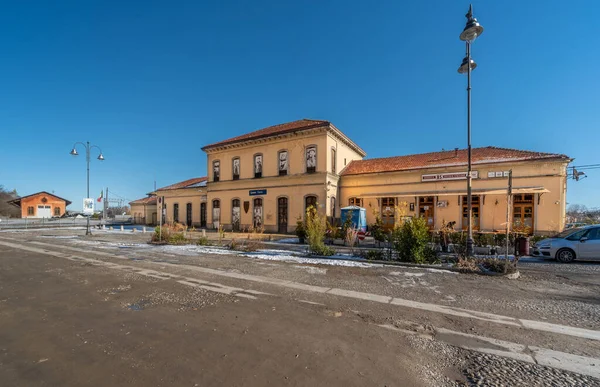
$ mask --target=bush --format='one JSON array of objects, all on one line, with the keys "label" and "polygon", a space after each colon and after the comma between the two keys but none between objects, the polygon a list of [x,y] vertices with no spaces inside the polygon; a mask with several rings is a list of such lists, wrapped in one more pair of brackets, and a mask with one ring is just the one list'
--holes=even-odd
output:
[{"label": "bush", "polygon": [[263,244],[260,240],[254,239],[239,240],[232,239],[232,240],[229,246],[230,249],[233,250],[245,252],[253,252],[264,248]]},{"label": "bush", "polygon": [[296,230],[295,232],[298,237],[300,241],[301,244],[303,241],[306,237],[306,229],[304,220],[300,217],[297,218],[296,226]]},{"label": "bush", "polygon": [[384,229],[383,227],[383,223],[381,217],[377,215],[374,223],[368,226],[374,239],[379,242],[384,242],[386,238],[386,234]]},{"label": "bush", "polygon": [[399,261],[403,261],[421,264],[430,262],[435,259],[436,255],[435,251],[428,246],[430,237],[429,230],[426,220],[420,217],[416,217],[411,220],[405,222],[400,226],[395,228],[391,237],[393,247],[397,253]]},{"label": "bush", "polygon": [[169,244],[177,244],[175,245],[185,244],[189,242],[189,241],[182,232],[178,233],[173,233],[170,235],[168,240]]},{"label": "bush", "polygon": [[466,255],[466,233],[464,232],[453,232],[447,235],[450,241],[453,245],[454,251],[456,253],[460,256],[462,256]]},{"label": "bush", "polygon": [[335,254],[337,252],[332,247],[324,245],[320,246],[319,246],[312,248],[311,249],[311,253],[314,255],[327,256],[331,256]]},{"label": "bush", "polygon": [[385,258],[385,254],[383,250],[368,250],[361,253],[362,257],[368,260],[384,260]]},{"label": "bush", "polygon": [[196,244],[201,246],[205,246],[210,244],[208,238],[203,236],[201,237],[200,237],[196,243]]}]

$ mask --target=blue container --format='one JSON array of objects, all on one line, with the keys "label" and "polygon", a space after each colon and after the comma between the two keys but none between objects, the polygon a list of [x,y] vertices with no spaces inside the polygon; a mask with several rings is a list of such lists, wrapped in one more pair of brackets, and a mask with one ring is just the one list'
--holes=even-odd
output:
[{"label": "blue container", "polygon": [[366,231],[367,224],[366,215],[366,209],[361,207],[355,206],[350,206],[341,208],[341,223],[343,224],[346,220],[350,213],[352,221],[352,226],[357,229],[362,231]]}]

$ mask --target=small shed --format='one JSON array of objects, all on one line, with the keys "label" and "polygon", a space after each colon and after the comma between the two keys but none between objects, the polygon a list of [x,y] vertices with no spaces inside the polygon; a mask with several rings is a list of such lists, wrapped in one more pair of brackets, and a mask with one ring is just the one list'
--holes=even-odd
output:
[{"label": "small shed", "polygon": [[357,229],[362,231],[366,231],[367,224],[366,213],[366,209],[358,206],[349,206],[341,208],[341,221],[343,224],[350,215],[352,222],[352,226]]}]

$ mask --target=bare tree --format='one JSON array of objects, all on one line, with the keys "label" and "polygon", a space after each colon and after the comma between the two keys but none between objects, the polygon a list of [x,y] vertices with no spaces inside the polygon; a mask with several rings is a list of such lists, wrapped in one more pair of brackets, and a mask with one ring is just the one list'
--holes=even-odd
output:
[{"label": "bare tree", "polygon": [[19,197],[16,190],[9,191],[5,189],[1,184],[0,186],[0,216],[17,217],[21,217],[21,212],[18,207],[8,203],[10,201]]}]

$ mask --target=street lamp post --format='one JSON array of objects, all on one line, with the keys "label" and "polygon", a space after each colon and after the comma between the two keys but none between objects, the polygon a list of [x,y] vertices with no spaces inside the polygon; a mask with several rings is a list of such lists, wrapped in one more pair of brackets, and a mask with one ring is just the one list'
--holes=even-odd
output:
[{"label": "street lamp post", "polygon": [[[87,198],[91,197],[90,196],[89,187],[90,155],[91,148],[97,148],[100,152],[97,158],[98,160],[103,161],[104,159],[101,149],[95,145],[90,145],[89,141],[85,143],[77,142],[74,144],[70,154],[74,156],[78,156],[79,155],[75,147],[79,144],[84,146],[86,151],[86,164],[87,180],[86,184],[87,190]],[[90,228],[90,216],[87,216],[86,235],[91,235]]]},{"label": "street lamp post", "polygon": [[471,71],[477,67],[476,63],[471,57],[471,43],[483,32],[483,28],[473,16],[472,5],[470,5],[468,13],[466,14],[467,22],[465,27],[460,35],[460,39],[466,42],[466,55],[457,71],[462,74],[467,73],[467,129],[468,151],[467,184],[467,250],[467,256],[473,256],[473,247],[472,202],[472,157],[471,134]]}]

